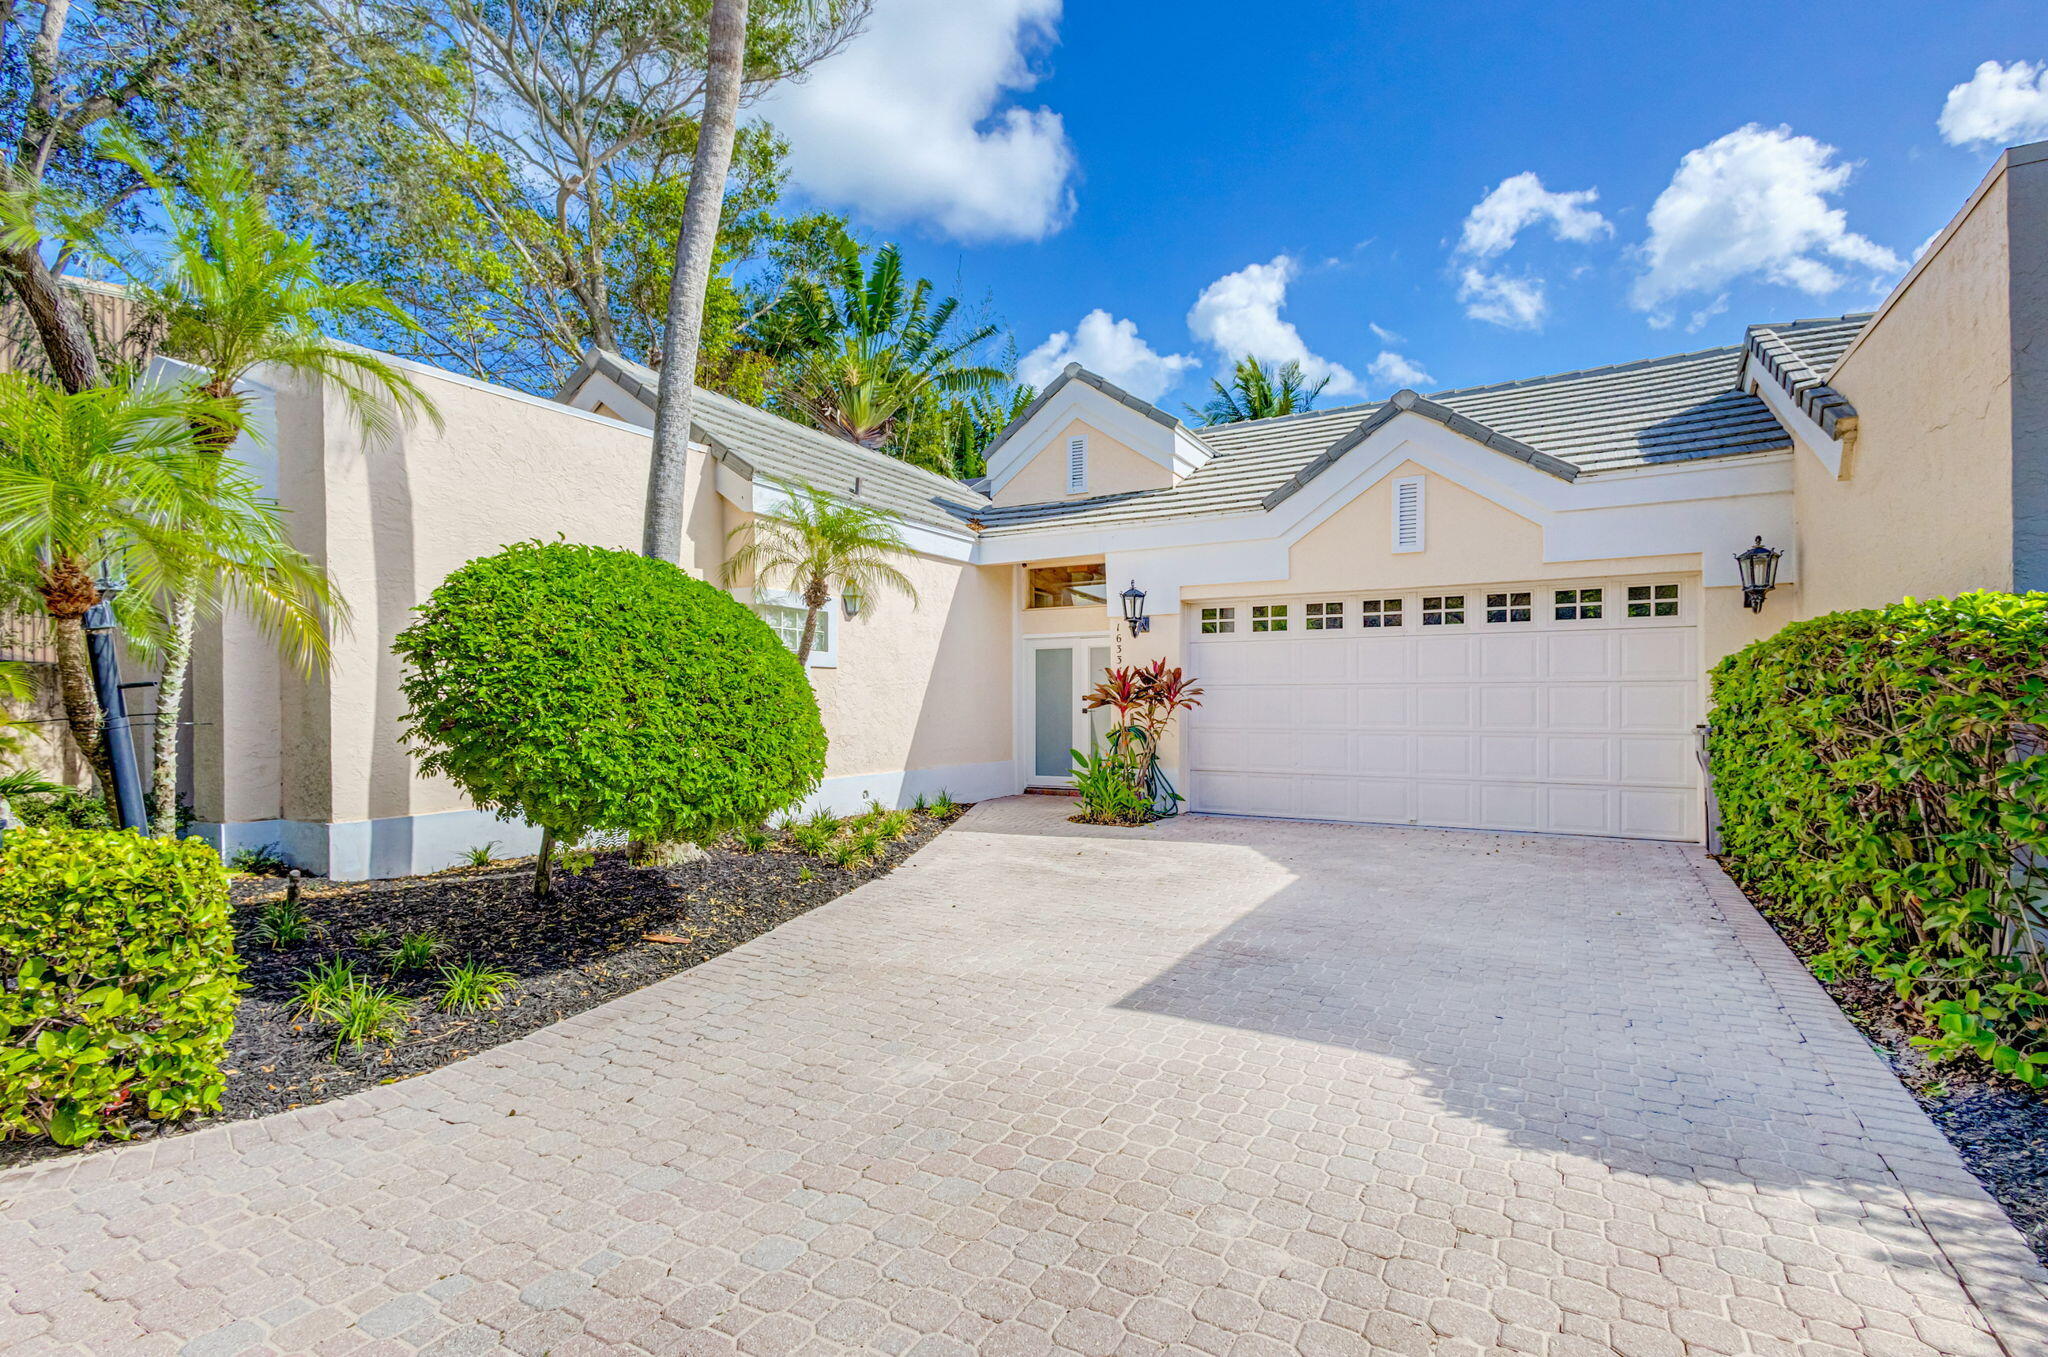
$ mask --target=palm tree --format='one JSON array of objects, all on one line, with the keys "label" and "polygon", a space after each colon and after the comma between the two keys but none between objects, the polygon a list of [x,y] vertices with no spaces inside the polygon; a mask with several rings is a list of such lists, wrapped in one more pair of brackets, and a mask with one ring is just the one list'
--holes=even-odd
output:
[{"label": "palm tree", "polygon": [[[268,366],[335,391],[363,432],[374,437],[389,436],[403,416],[440,420],[431,400],[410,376],[378,354],[330,339],[321,327],[377,319],[417,328],[392,300],[371,283],[327,283],[314,245],[277,226],[246,165],[232,152],[191,147],[185,191],[179,194],[138,160],[132,162],[157,189],[169,234],[161,268],[135,281],[134,293],[161,332],[164,350],[201,371],[200,390],[211,400],[196,407],[199,448],[222,457],[245,425],[246,398],[240,386],[256,369]],[[189,668],[197,616],[206,607],[213,576],[171,581],[153,757],[156,833],[174,833],[179,746],[177,717]]]},{"label": "palm tree", "polygon": [[1007,379],[1001,368],[971,361],[969,355],[999,333],[993,324],[956,326],[961,305],[957,298],[933,299],[933,284],[926,278],[907,285],[897,246],[884,245],[864,268],[857,245],[846,241],[822,281],[804,280],[793,286],[782,304],[781,330],[802,344],[776,402],[804,422],[870,448],[884,447],[898,422],[926,397],[972,397],[992,391]]},{"label": "palm tree", "polygon": [[1211,379],[1212,397],[1199,409],[1185,407],[1208,425],[1265,419],[1310,410],[1331,378],[1327,375],[1310,383],[1299,362],[1292,359],[1273,368],[1254,357],[1250,354],[1236,361],[1229,384]]},{"label": "palm tree", "polygon": [[66,393],[22,374],[0,374],[0,575],[25,587],[51,619],[60,690],[68,728],[110,798],[113,784],[103,737],[103,716],[92,686],[82,619],[101,594],[94,577],[98,562],[113,560],[128,578],[125,599],[144,604],[202,577],[210,580],[207,603],[239,605],[305,662],[324,662],[328,647],[322,620],[335,603],[319,567],[288,544],[279,507],[261,496],[254,480],[198,445],[197,427],[239,428],[238,410],[192,390],[147,389],[124,383]]},{"label": "palm tree", "polygon": [[728,539],[739,543],[722,569],[726,586],[749,574],[759,586],[785,580],[801,597],[807,612],[797,651],[798,661],[806,663],[816,638],[818,617],[837,587],[839,594],[872,595],[886,589],[903,593],[916,605],[917,593],[909,578],[886,558],[909,551],[891,511],[835,499],[814,485],[787,485],[784,507],[758,516],[734,529]]},{"label": "palm tree", "polygon": [[707,39],[704,108],[687,188],[668,301],[644,521],[643,555],[676,563],[681,559],[683,496],[703,315],[735,140],[737,113],[745,78],[748,0],[712,0]]}]

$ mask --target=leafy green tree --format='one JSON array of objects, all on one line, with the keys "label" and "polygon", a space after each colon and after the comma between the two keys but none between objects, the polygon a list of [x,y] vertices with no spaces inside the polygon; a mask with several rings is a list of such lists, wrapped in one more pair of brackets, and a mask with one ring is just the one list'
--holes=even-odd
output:
[{"label": "leafy green tree", "polygon": [[[114,385],[68,393],[19,373],[0,375],[0,580],[33,598],[51,618],[61,697],[70,731],[110,797],[112,780],[103,738],[103,716],[92,687],[82,619],[99,597],[95,568],[102,558],[116,560],[130,584],[122,599],[142,608],[201,576],[211,576],[207,603],[241,608],[310,664],[324,661],[328,651],[324,621],[335,602],[320,568],[288,543],[280,510],[244,472],[198,446],[197,427],[240,427],[240,412],[201,393]],[[147,617],[131,611],[130,620],[147,625]]]},{"label": "leafy green tree", "polygon": [[98,385],[103,365],[78,302],[57,281],[76,242],[38,229],[27,204],[51,190],[134,226],[143,215],[136,199],[144,186],[128,162],[107,152],[100,133],[118,125],[176,180],[178,146],[201,144],[235,147],[269,189],[310,207],[321,199],[328,168],[368,141],[385,118],[385,103],[365,77],[373,63],[352,59],[312,0],[98,0],[89,6],[64,0],[14,0],[0,6],[0,187],[13,229],[0,244],[0,275],[40,340],[51,377],[70,391]]},{"label": "leafy green tree", "polygon": [[1236,362],[1229,384],[1211,379],[1212,397],[1199,409],[1186,407],[1207,425],[1250,421],[1309,411],[1331,378],[1327,376],[1310,382],[1298,361],[1291,360],[1273,367],[1249,354]]},{"label": "leafy green tree", "polygon": [[[224,457],[245,422],[246,398],[240,384],[260,367],[314,382],[338,396],[360,427],[371,436],[388,435],[405,415],[439,420],[432,402],[411,376],[376,353],[329,338],[324,329],[372,318],[405,327],[410,322],[389,298],[369,282],[327,282],[314,244],[279,228],[242,157],[231,150],[196,149],[188,155],[183,193],[138,163],[138,170],[158,192],[167,238],[158,258],[131,273],[134,293],[168,354],[197,368],[206,402],[195,407],[197,447],[216,458]],[[198,616],[219,606],[217,574],[202,569],[171,586],[158,710],[174,714],[180,709]],[[152,771],[157,834],[175,832],[179,740],[175,719],[156,724]]]},{"label": "leafy green tree", "polygon": [[1019,417],[1038,393],[1028,384],[1006,382],[993,390],[951,399],[927,393],[897,425],[884,449],[906,461],[945,476],[968,481],[986,474],[985,448],[1007,427]]},{"label": "leafy green tree", "polygon": [[[324,0],[361,51],[417,52],[413,61],[385,60],[385,88],[400,112],[366,156],[360,209],[331,219],[330,255],[345,245],[361,276],[384,286],[424,328],[365,326],[365,341],[531,390],[552,392],[591,345],[649,358],[658,351],[687,194],[694,178],[708,77],[710,0],[375,0],[355,6]],[[746,34],[745,100],[833,53],[858,27],[868,0],[756,0],[757,19]],[[774,236],[783,144],[770,127],[740,129],[718,184],[734,197],[714,249],[724,270],[756,256]],[[710,285],[714,360],[723,354],[716,322],[730,332],[739,304],[723,270]]]},{"label": "leafy green tree", "polygon": [[783,506],[756,516],[733,530],[728,539],[736,544],[723,569],[727,585],[750,576],[759,586],[785,583],[802,598],[807,613],[796,654],[800,661],[807,661],[816,638],[818,616],[835,592],[871,596],[890,589],[917,601],[915,586],[888,558],[908,552],[895,514],[877,507],[836,499],[812,484],[786,486]]},{"label": "leafy green tree", "polygon": [[793,806],[819,786],[827,740],[804,668],[762,621],[728,594],[670,564],[630,553],[565,543],[524,543],[467,563],[443,581],[393,648],[406,661],[407,737],[427,773],[447,776],[479,806],[541,827],[544,836],[534,883],[538,897],[551,895],[553,849],[595,831],[627,834],[643,841],[703,843]]},{"label": "leafy green tree", "polygon": [[869,447],[881,447],[921,398],[986,396],[1008,378],[1004,370],[974,359],[1000,332],[994,324],[965,321],[957,297],[935,298],[931,280],[906,281],[899,249],[885,244],[865,265],[857,248],[843,248],[823,282],[799,281],[782,301],[778,323],[783,342],[796,349],[773,397],[778,407],[807,424]]}]

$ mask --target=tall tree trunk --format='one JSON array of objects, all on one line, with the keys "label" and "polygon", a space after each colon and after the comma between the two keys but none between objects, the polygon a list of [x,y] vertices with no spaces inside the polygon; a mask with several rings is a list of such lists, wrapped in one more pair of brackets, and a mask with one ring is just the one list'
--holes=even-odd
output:
[{"label": "tall tree trunk", "polygon": [[817,606],[807,608],[805,623],[796,652],[799,664],[807,667],[809,657],[815,641],[820,610]]},{"label": "tall tree trunk", "polygon": [[53,642],[57,660],[59,688],[68,728],[99,784],[100,791],[119,824],[118,812],[114,802],[114,781],[104,736],[104,716],[93,687],[85,633],[80,617],[53,617]]},{"label": "tall tree trunk", "polygon": [[181,590],[171,598],[168,621],[170,634],[162,654],[162,672],[157,694],[152,777],[155,807],[151,833],[160,836],[174,836],[177,830],[179,747],[181,704],[193,647],[197,610],[191,592]]},{"label": "tall tree trunk", "polygon": [[668,304],[646,507],[643,555],[680,564],[683,526],[682,507],[696,368],[700,349],[704,307],[733,150],[738,105],[743,81],[748,0],[714,0],[710,21],[704,110],[687,192]]},{"label": "tall tree trunk", "polygon": [[0,252],[0,266],[36,329],[56,380],[66,391],[74,393],[102,385],[102,371],[78,299],[66,291],[42,260],[35,245]]}]

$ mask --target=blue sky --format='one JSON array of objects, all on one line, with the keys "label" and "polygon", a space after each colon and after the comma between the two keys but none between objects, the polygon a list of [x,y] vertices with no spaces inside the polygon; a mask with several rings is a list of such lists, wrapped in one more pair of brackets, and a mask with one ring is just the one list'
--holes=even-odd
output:
[{"label": "blue sky", "polygon": [[792,138],[796,198],[849,211],[874,239],[899,240],[916,268],[976,300],[988,294],[1039,372],[1073,356],[1178,410],[1238,347],[1303,358],[1351,399],[1508,379],[1738,341],[1745,323],[1868,309],[1955,210],[2004,144],[2048,135],[2048,8],[2035,3],[1575,4],[1146,4],[1033,0],[880,0],[873,26],[850,49],[762,109]]}]

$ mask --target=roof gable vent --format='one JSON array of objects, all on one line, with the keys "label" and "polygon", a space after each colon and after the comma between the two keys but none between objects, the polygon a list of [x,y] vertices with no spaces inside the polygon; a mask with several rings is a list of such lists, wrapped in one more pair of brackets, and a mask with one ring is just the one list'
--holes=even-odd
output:
[{"label": "roof gable vent", "polygon": [[1393,488],[1392,531],[1392,551],[1396,553],[1418,552],[1424,549],[1424,477],[1414,477],[1395,480]]},{"label": "roof gable vent", "polygon": [[1073,436],[1067,442],[1067,490],[1069,494],[1085,492],[1087,488],[1087,441],[1085,436]]}]

